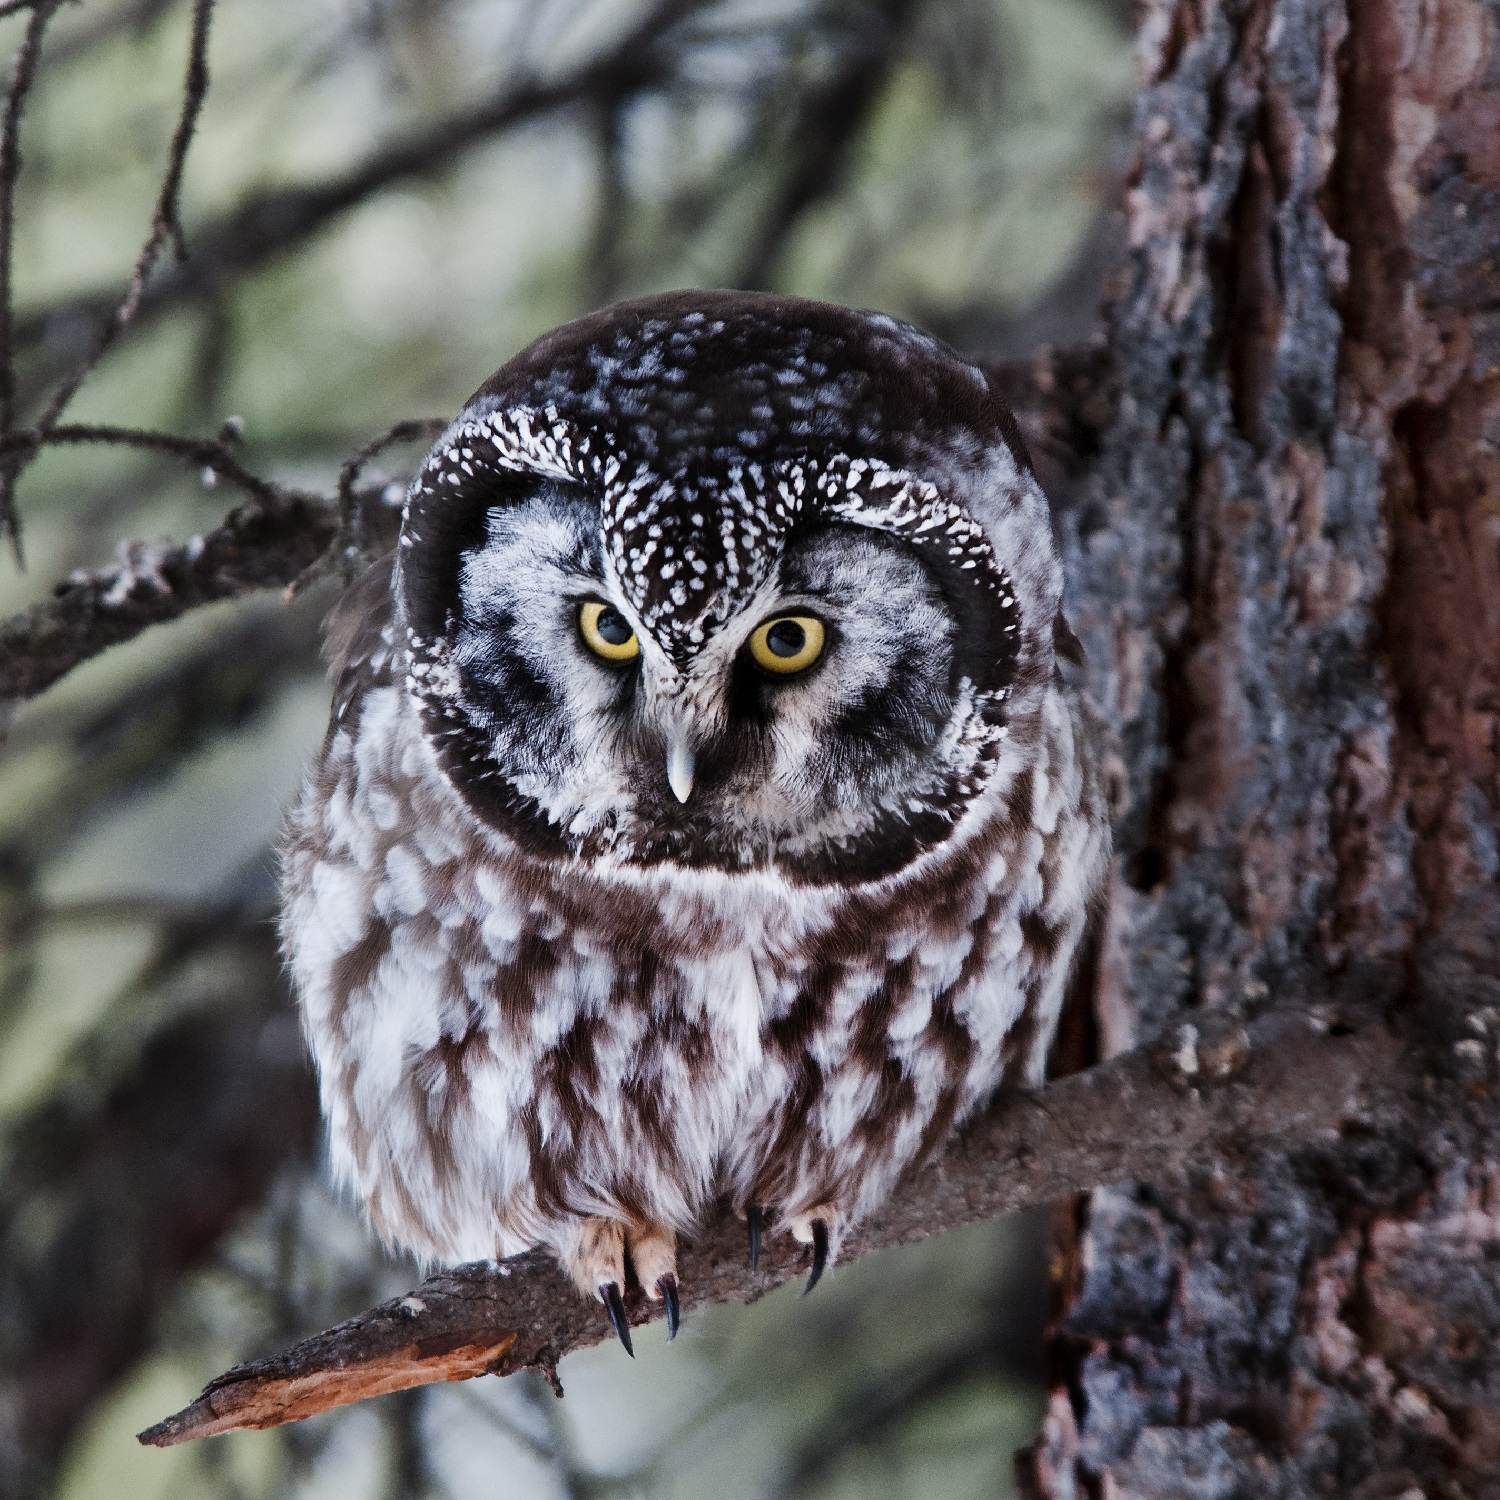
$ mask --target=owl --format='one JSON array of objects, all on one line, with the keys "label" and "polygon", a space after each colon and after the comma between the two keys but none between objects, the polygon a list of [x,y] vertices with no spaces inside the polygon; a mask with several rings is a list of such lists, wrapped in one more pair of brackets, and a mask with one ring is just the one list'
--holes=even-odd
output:
[{"label": "owl", "polygon": [[283,940],[318,1073],[334,1163],[383,1237],[437,1263],[493,1259],[545,1245],[631,1346],[622,1294],[630,1274],[678,1327],[677,1243],[722,1196],[746,1219],[752,1261],[763,1233],[789,1233],[808,1247],[811,1289],[851,1228],[1004,1081],[1038,1082],[1108,855],[1108,820],[1076,704],[1059,671],[1062,578],[1045,503],[1014,420],[977,367],[928,334],[888,316],[766,294],[682,292],[621,304],[548,333],[486,381],[433,448],[409,489],[397,548],[348,589],[327,626],[335,702],[324,746],[289,817],[282,853]]}]

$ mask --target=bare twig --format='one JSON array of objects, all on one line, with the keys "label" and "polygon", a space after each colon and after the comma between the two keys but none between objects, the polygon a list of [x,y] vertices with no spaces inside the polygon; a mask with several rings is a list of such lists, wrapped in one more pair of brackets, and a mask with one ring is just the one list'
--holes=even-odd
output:
[{"label": "bare twig", "polygon": [[187,261],[187,247],[179,216],[179,201],[186,159],[208,88],[207,50],[213,0],[194,0],[187,68],[184,80],[182,105],[169,150],[168,162],[153,212],[150,232],[138,255],[125,292],[112,317],[100,325],[92,349],[54,393],[34,424],[34,444],[14,469],[17,476],[42,445],[64,410],[117,338],[136,317],[148,281],[163,249],[170,242],[179,261]]},{"label": "bare twig", "polygon": [[[0,524],[8,535],[18,563],[22,560],[19,518],[15,503],[15,488],[22,473],[53,434],[59,417],[122,331],[133,321],[160,253],[171,242],[180,261],[186,259],[186,246],[179,218],[179,199],[186,158],[208,88],[207,47],[213,0],[195,0],[182,105],[169,152],[168,164],[155,205],[150,233],[137,258],[125,292],[112,317],[99,324],[91,350],[53,394],[30,430],[15,432],[15,373],[12,274],[15,188],[20,165],[19,132],[22,105],[33,80],[42,33],[61,0],[35,4],[17,61],[0,128]],[[75,437],[57,441],[132,442],[124,437]]]},{"label": "bare twig", "polygon": [[[0,119],[0,440],[9,436],[14,426],[16,384],[15,379],[13,311],[13,256],[15,193],[21,164],[19,134],[25,99],[34,81],[43,33],[62,0],[36,0],[15,60],[13,75]],[[22,462],[11,459],[0,464],[0,528],[7,534],[18,563],[23,560],[18,521],[14,503],[14,487]]]},{"label": "bare twig", "polygon": [[368,537],[361,536],[358,524],[361,498],[356,486],[359,477],[371,459],[387,448],[405,442],[432,441],[447,427],[448,420],[441,418],[403,420],[361,447],[342,464],[335,486],[335,496],[338,508],[338,527],[327,548],[288,585],[288,598],[293,597],[313,583],[335,571],[348,583],[373,559]]},{"label": "bare twig", "polygon": [[426,418],[398,422],[379,436],[364,445],[348,458],[341,467],[336,486],[341,520],[346,525],[352,521],[355,502],[354,486],[366,465],[382,451],[397,444],[422,440],[432,442],[446,429],[448,418]]},{"label": "bare twig", "polygon": [[35,429],[23,429],[0,441],[0,456],[41,442],[51,445],[109,445],[163,453],[212,471],[215,480],[225,480],[257,499],[274,502],[292,492],[259,477],[240,463],[229,446],[220,439],[201,438],[150,430],[97,424],[56,426],[41,439]]},{"label": "bare twig", "polygon": [[[85,660],[153,625],[177,618],[192,608],[260,588],[304,586],[324,567],[331,550],[354,534],[360,496],[355,488],[359,473],[372,456],[395,443],[433,438],[447,424],[440,418],[400,422],[355,453],[341,468],[335,499],[267,481],[243,465],[225,440],[102,425],[59,425],[45,436],[45,444],[104,444],[162,453],[192,464],[246,492],[253,502],[230,513],[216,530],[182,544],[121,541],[112,567],[75,572],[56,587],[56,598],[0,625],[0,701],[33,697]],[[26,429],[0,441],[0,466],[9,453],[34,443],[35,429]],[[379,546],[391,545],[378,526],[373,527]]]},{"label": "bare twig", "polygon": [[[1107,1183],[1177,1177],[1186,1170],[1329,1137],[1351,1122],[1366,1120],[1393,1088],[1411,1087],[1410,1064],[1390,1032],[1373,1020],[1330,1027],[1302,1013],[1281,1011],[1247,1028],[1227,1017],[1204,1016],[1189,1037],[1176,1035],[1166,1047],[1139,1050],[1035,1093],[1006,1096],[851,1238],[846,1259]],[[534,1252],[504,1264],[472,1264],[430,1278],[407,1297],[391,1301],[269,1359],[238,1367],[211,1383],[193,1404],[141,1434],[141,1441],[160,1447],[235,1429],[270,1427],[393,1390],[533,1367],[548,1369],[565,1353],[609,1336],[603,1313],[580,1297],[549,1254]],[[805,1270],[805,1250],[781,1235],[763,1248],[760,1271],[751,1273],[744,1254],[743,1227],[725,1209],[678,1257],[683,1297],[691,1306],[752,1299]],[[645,1322],[653,1310],[637,1292],[631,1321]]]}]

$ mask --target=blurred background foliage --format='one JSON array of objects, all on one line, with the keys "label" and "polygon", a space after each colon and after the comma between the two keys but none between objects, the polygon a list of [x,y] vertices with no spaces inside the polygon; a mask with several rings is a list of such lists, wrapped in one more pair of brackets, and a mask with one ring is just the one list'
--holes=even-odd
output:
[{"label": "blurred background foliage", "polygon": [[[203,609],[88,663],[9,720],[0,771],[0,1496],[208,1496],[1007,1495],[1011,1452],[1036,1431],[1046,1236],[1035,1222],[981,1226],[841,1269],[806,1303],[785,1291],[753,1307],[693,1315],[671,1350],[647,1333],[633,1365],[612,1343],[563,1362],[564,1403],[527,1378],[409,1393],[297,1427],[161,1452],[136,1448],[133,1432],[188,1400],[212,1374],[410,1286],[419,1270],[372,1247],[356,1215],[323,1187],[310,1081],[275,952],[272,845],[279,816],[327,716],[316,630],[335,586],[326,580],[289,602],[264,596]],[[620,297],[683,285],[758,286],[883,308],[927,325],[965,348],[1004,356],[1089,337],[1119,231],[1115,215],[1134,77],[1126,0],[219,0],[209,50],[212,84],[185,174],[186,263],[163,263],[135,323],[81,389],[68,418],[210,434],[236,416],[243,462],[263,475],[328,491],[346,455],[399,418],[451,414],[496,365],[546,327]],[[145,236],[181,97],[190,16],[183,0],[79,0],[51,23],[25,120],[16,214],[17,353],[23,414],[85,355]],[[96,448],[43,450],[19,491],[28,568],[0,561],[0,613],[21,610],[73,570],[107,563],[118,539],[205,532],[232,501],[211,479],[153,456]],[[396,449],[373,478],[397,504],[411,454]],[[25,13],[0,18],[0,47],[20,42]]]}]

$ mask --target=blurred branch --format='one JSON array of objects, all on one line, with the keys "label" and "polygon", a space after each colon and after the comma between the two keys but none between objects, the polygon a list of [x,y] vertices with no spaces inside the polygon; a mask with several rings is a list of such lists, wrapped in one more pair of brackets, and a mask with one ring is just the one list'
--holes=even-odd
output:
[{"label": "blurred branch", "polygon": [[142,926],[155,928],[176,944],[222,933],[226,923],[236,915],[235,908],[215,904],[189,903],[154,896],[122,895],[51,902],[17,909],[0,924],[0,936],[10,943],[38,930],[54,927]]},{"label": "blurred branch", "polygon": [[854,145],[882,95],[915,0],[889,0],[865,16],[862,28],[828,81],[807,93],[790,133],[795,165],[757,220],[756,234],[741,261],[733,285],[749,288],[767,288],[789,234],[806,209],[832,195],[840,185]]},{"label": "blurred branch", "polygon": [[[122,35],[143,36],[174,4],[176,0],[131,0],[71,28],[49,48],[49,66],[56,68],[66,66],[86,56],[96,48]],[[23,0],[29,5],[33,0]]]},{"label": "blurred branch", "polygon": [[[534,1423],[529,1427],[471,1388],[459,1393],[468,1409],[550,1471],[564,1500],[600,1500],[611,1495],[650,1495],[662,1452],[671,1452],[680,1441],[687,1441],[696,1421],[696,1415],[675,1431],[670,1424],[660,1435],[662,1439],[655,1451],[637,1464],[603,1473],[584,1464],[575,1453],[569,1425],[545,1374],[534,1371],[519,1374],[520,1391]],[[548,1372],[554,1382],[556,1372]]]},{"label": "blurred branch", "polygon": [[[218,292],[228,283],[309,239],[334,218],[384,189],[409,178],[430,176],[443,170],[481,141],[525,122],[595,97],[622,99],[661,78],[669,61],[658,46],[668,32],[704,4],[704,0],[660,0],[612,49],[554,83],[509,83],[496,96],[450,115],[377,152],[344,174],[316,186],[300,185],[272,189],[251,197],[237,208],[195,230],[193,256],[159,279],[140,299],[137,321],[144,322],[190,298]],[[29,348],[57,328],[86,327],[88,340],[97,340],[116,308],[109,294],[94,294],[32,312],[17,324],[18,343]]]},{"label": "blurred branch", "polygon": [[[1128,1179],[1157,1180],[1234,1164],[1249,1151],[1284,1150],[1327,1137],[1352,1123],[1362,1126],[1400,1090],[1418,1091],[1422,1065],[1375,1019],[1342,1017],[1333,1026],[1303,1011],[1280,1010],[1247,1027],[1220,1013],[1179,1029],[1167,1046],[1141,1049],[1032,1093],[1006,1095],[849,1240],[845,1260],[1100,1185]],[[163,1446],[236,1429],[269,1427],[394,1390],[534,1367],[553,1372],[563,1354],[610,1336],[602,1311],[577,1293],[550,1254],[536,1250],[508,1262],[469,1265],[431,1277],[410,1295],[382,1305],[271,1358],[238,1367],[211,1383],[193,1404],[141,1434],[142,1442]],[[742,1226],[723,1210],[678,1256],[684,1306],[751,1300],[805,1270],[806,1250],[780,1234],[765,1244],[758,1272],[748,1267]],[[656,1314],[636,1289],[630,1319],[640,1324]]]},{"label": "blurred branch", "polygon": [[989,1371],[1004,1372],[1006,1365],[1002,1320],[982,1319],[974,1321],[959,1341],[930,1352],[919,1364],[886,1378],[860,1383],[800,1442],[767,1495],[767,1500],[793,1500],[812,1491],[854,1453],[892,1442],[902,1428],[930,1404]]},{"label": "blurred branch", "polygon": [[595,306],[603,306],[613,299],[620,283],[623,259],[621,252],[625,234],[628,201],[624,177],[623,113],[627,99],[612,97],[599,102],[594,123],[598,169],[598,201],[587,261],[586,281],[588,301]]},{"label": "blurred branch", "polygon": [[422,1430],[423,1405],[426,1392],[417,1388],[402,1392],[389,1404],[384,1414],[391,1447],[390,1466],[385,1493],[392,1500],[424,1500],[431,1490],[431,1467]]},{"label": "blurred branch", "polygon": [[[32,1474],[7,1473],[0,1480],[0,1493],[33,1493],[94,1399],[138,1359],[182,1278],[290,1161],[310,1158],[319,1126],[316,1093],[269,923],[248,912],[169,947],[163,958],[180,971],[212,950],[230,955],[238,981],[223,999],[181,1015],[145,1039],[138,1056],[122,1069],[118,1034],[99,1063],[114,1078],[96,1089],[86,1059],[75,1066],[68,1082],[7,1134],[7,1171],[0,1203],[0,1338],[8,1368],[17,1371],[0,1418],[0,1450]],[[39,1198],[49,1206],[40,1219],[34,1209]]]},{"label": "blurred branch", "polygon": [[50,794],[33,798],[26,819],[0,843],[0,864],[15,872],[37,871],[53,849],[63,847],[100,814],[174,775],[189,756],[258,720],[289,680],[319,674],[318,640],[323,601],[310,598],[302,607],[238,613],[189,650],[171,654],[159,667],[111,684],[106,696],[85,706],[57,702],[30,714],[10,731],[6,746],[13,754],[48,746],[68,767]]}]

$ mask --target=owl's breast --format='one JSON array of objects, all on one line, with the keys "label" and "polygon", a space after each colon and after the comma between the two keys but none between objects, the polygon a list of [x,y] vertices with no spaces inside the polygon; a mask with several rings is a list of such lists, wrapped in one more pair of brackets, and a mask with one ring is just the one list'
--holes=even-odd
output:
[{"label": "owl's breast", "polygon": [[707,892],[692,878],[669,883],[537,861],[491,836],[436,774],[398,689],[368,693],[355,728],[336,732],[292,815],[283,852],[284,937],[320,1078],[335,1163],[391,1238],[442,1258],[483,1256],[545,1239],[549,1221],[630,1201],[649,1209],[656,1222],[687,1226],[698,1212],[763,1063],[763,1008],[753,947],[776,918],[754,884]]},{"label": "owl's breast", "polygon": [[850,1202],[880,1196],[898,1171],[998,1082],[1013,1060],[1034,1074],[1056,1018],[1064,975],[1080,930],[1101,849],[1088,844],[1068,718],[1059,711],[1041,745],[1026,748],[966,837],[898,878],[856,887],[786,883],[772,872],[616,867],[528,856],[480,823],[439,773],[405,695],[392,686],[367,693],[356,725],[335,732],[292,817],[284,850],[284,932],[331,1129],[334,1162],[389,1237],[440,1259],[485,1257],[548,1241],[569,1217],[630,1211],[685,1230],[724,1183],[786,1204],[814,1198],[836,1180]]}]

